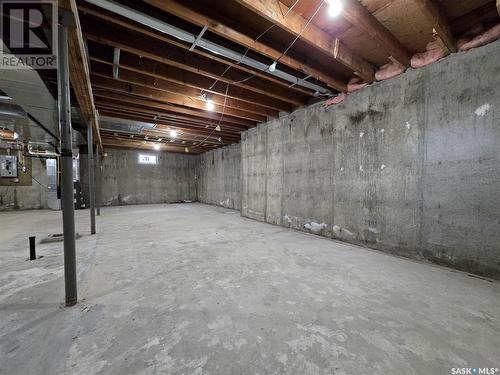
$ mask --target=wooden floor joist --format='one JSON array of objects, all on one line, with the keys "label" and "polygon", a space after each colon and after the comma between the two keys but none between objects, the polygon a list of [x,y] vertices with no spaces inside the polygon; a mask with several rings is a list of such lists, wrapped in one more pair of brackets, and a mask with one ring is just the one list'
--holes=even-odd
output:
[{"label": "wooden floor joist", "polygon": [[[101,11],[98,11],[83,4],[78,7],[86,14],[95,18],[103,20],[109,25],[116,25],[136,32],[182,49],[189,50],[190,47],[172,38],[166,37],[165,35],[141,25],[139,25],[129,20],[117,17]],[[210,53],[196,47],[192,52],[195,54],[222,64],[229,65],[235,70],[249,74],[256,74],[257,77],[264,79],[274,84],[289,88],[291,92],[294,92],[309,96],[312,94],[312,90],[296,85],[291,88],[289,82],[281,80],[263,72],[258,71],[254,69],[249,68],[242,64],[238,64],[229,60],[223,58],[215,54]]]},{"label": "wooden floor joist", "polygon": [[342,13],[343,17],[359,30],[363,31],[366,36],[376,40],[381,47],[386,51],[390,58],[392,60],[405,67],[409,67],[412,54],[406,47],[402,45],[388,29],[357,0],[343,0],[344,5]]},{"label": "wooden floor joist", "polygon": [[[192,98],[181,95],[180,94],[170,93],[153,88],[148,88],[135,84],[118,81],[110,78],[99,76],[93,73],[91,77],[93,87],[101,88],[117,92],[129,94],[140,97],[147,98],[166,103],[171,103],[189,108],[204,109],[206,108],[206,103],[200,98]],[[220,113],[224,113],[232,116],[257,122],[266,122],[266,116],[254,114],[243,110],[224,107],[218,104],[214,104],[213,112]]]},{"label": "wooden floor joist", "polygon": [[[345,91],[346,87],[346,83],[342,80],[326,74],[308,65],[288,56],[282,56],[282,52],[275,49],[253,39],[208,17],[194,11],[176,1],[170,0],[146,0],[146,2],[156,7],[196,25],[201,26],[208,25],[209,30],[219,35],[243,46],[251,49],[271,59],[276,60],[280,57],[280,63],[302,72],[328,84],[331,88],[341,91]],[[373,68],[371,68],[371,76],[373,76]]]},{"label": "wooden floor joist", "polygon": [[419,6],[422,11],[430,21],[433,27],[435,33],[437,37],[439,37],[449,51],[456,52],[456,41],[453,35],[450,23],[438,5],[435,0],[415,0]]},{"label": "wooden floor joist", "polygon": [[[121,53],[120,66],[125,69],[131,71],[178,84],[203,91],[213,94],[222,95],[226,95],[226,86],[222,81],[210,89],[214,81],[204,76],[192,73],[187,73],[180,69],[162,64],[157,62],[124,52],[126,53]],[[281,100],[270,97],[231,85],[228,91],[228,98],[240,100],[245,102],[259,105],[279,111],[290,112],[295,108],[291,104]],[[113,64],[105,55],[97,51],[93,50],[90,57],[91,61],[94,61],[112,66]]]},{"label": "wooden floor joist", "polygon": [[[371,64],[351,51],[339,40],[331,36],[300,15],[292,11],[287,14],[289,8],[278,1],[246,0],[235,0],[254,12],[276,24],[294,35],[300,35],[300,38],[315,48],[318,48],[329,56],[333,58],[364,80],[370,82],[374,80],[375,69]],[[149,2],[158,0],[146,0]],[[346,91],[342,89],[339,91]]]},{"label": "wooden floor joist", "polygon": [[93,99],[92,89],[90,81],[90,72],[86,50],[84,45],[82,32],[77,8],[75,0],[59,0],[59,6],[66,11],[73,15],[75,22],[75,27],[68,28],[68,39],[69,61],[70,81],[82,114],[86,121],[93,129],[94,140],[102,152],[102,143],[100,135],[98,118]]}]

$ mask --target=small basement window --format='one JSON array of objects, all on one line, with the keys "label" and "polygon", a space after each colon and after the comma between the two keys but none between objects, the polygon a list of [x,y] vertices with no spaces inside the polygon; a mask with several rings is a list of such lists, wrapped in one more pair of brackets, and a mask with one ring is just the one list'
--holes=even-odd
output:
[{"label": "small basement window", "polygon": [[138,163],[141,164],[150,164],[154,165],[158,164],[158,160],[157,155],[147,154],[139,154],[138,157]]}]

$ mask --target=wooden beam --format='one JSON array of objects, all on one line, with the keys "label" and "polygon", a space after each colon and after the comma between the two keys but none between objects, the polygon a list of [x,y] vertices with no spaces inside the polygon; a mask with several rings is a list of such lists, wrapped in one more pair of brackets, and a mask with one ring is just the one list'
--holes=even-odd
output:
[{"label": "wooden beam", "polygon": [[344,18],[357,28],[365,33],[367,37],[370,37],[378,42],[379,45],[388,53],[391,60],[396,62],[405,67],[409,67],[412,55],[410,51],[398,41],[392,33],[381,23],[357,0],[343,0],[344,5],[342,14]]},{"label": "wooden beam", "polygon": [[500,17],[500,0],[497,0],[496,3],[497,9]]},{"label": "wooden beam", "polygon": [[[138,24],[122,18],[118,19],[114,15],[110,16],[107,12],[101,10],[97,11],[82,4],[78,7],[87,14],[106,21],[107,27],[111,24],[116,25],[169,44],[185,50],[189,50],[189,46],[172,38],[167,37],[163,34],[152,30],[144,26],[139,26]],[[277,85],[288,88],[289,92],[294,95],[298,93],[309,96],[312,95],[312,90],[296,85],[290,88],[290,82],[279,79],[265,73],[228,60],[209,52],[206,52],[199,48],[195,48],[192,53],[217,62],[223,64],[231,66],[232,69],[250,74],[254,74],[258,77]]]},{"label": "wooden beam", "polygon": [[[110,110],[107,109],[102,111],[102,114],[108,116],[112,117],[116,117],[130,120],[139,121],[153,122],[156,124],[166,125],[172,127],[183,128],[183,127],[176,124],[173,124],[167,121],[159,120],[160,119],[155,119],[150,116],[138,114],[130,114],[115,110],[110,109]],[[200,132],[200,137],[204,137],[210,134],[215,135],[220,133],[218,132],[212,132],[209,128],[204,132]],[[241,138],[238,136],[230,136],[222,134],[221,137],[231,140],[235,142]],[[183,129],[190,129],[185,127]]]},{"label": "wooden beam", "polygon": [[[98,102],[97,103],[97,107],[99,110],[135,116],[142,116],[149,119],[156,123],[162,123],[181,128],[188,132],[206,135],[212,133],[212,130],[216,127],[215,123],[208,127],[202,124],[173,120],[169,118],[159,117],[156,114],[146,110],[140,110],[128,108],[123,108],[122,106],[110,105]],[[235,139],[239,139],[241,132],[232,130],[225,126],[221,126],[221,131],[216,133],[227,138]]]},{"label": "wooden beam", "polygon": [[[140,97],[153,99],[165,103],[171,103],[189,108],[206,109],[206,103],[200,98],[189,98],[180,94],[168,93],[157,89],[144,87],[139,85],[118,81],[93,74],[91,76],[93,87],[102,88],[118,92],[130,94]],[[222,105],[214,104],[214,112],[227,114],[232,116],[257,122],[265,122],[267,117],[248,112],[227,107],[224,109]]]},{"label": "wooden beam", "polygon": [[[123,114],[142,116],[154,119],[154,122],[160,121],[186,130],[195,131],[202,134],[208,134],[217,126],[214,124],[208,127],[202,124],[182,121],[163,117],[158,117],[153,111],[153,113],[147,110],[133,109],[120,106],[106,104],[97,102],[97,108],[104,111],[110,111]],[[239,139],[240,135],[239,131],[230,130],[226,127],[221,127],[221,132],[217,132],[229,138],[235,138]]]},{"label": "wooden beam", "polygon": [[148,107],[127,102],[115,100],[104,97],[100,97],[96,96],[96,108],[112,108],[134,112],[146,113],[155,117],[175,122],[182,123],[189,125],[193,125],[202,128],[211,128],[220,124],[227,133],[238,134],[248,128],[246,126],[230,124],[224,122],[220,122],[215,120],[201,119],[185,115],[178,115],[151,107]]},{"label": "wooden beam", "polygon": [[[201,26],[207,25],[209,30],[221,36],[255,51],[271,59],[276,60],[283,54],[275,49],[253,39],[208,17],[196,12],[173,0],[146,0],[146,2],[156,7],[196,25]],[[346,83],[342,80],[326,74],[310,66],[286,55],[279,59],[281,63],[306,74],[325,83],[336,90],[345,91],[346,87]],[[370,69],[372,78],[374,73],[372,67],[367,64],[362,68]],[[350,67],[351,67],[359,61],[350,61]],[[275,3],[272,0],[268,3]]]},{"label": "wooden beam", "polygon": [[448,50],[452,52],[456,52],[456,41],[453,35],[450,23],[446,16],[444,14],[435,0],[415,0],[418,5],[424,14],[431,23],[432,25],[434,34],[439,37]]},{"label": "wooden beam", "polygon": [[[235,0],[239,3],[256,13],[281,27],[294,35],[300,35],[300,38],[313,47],[319,49],[355,73],[359,77],[368,82],[373,81],[375,71],[373,66],[368,62],[348,49],[339,39],[331,37],[328,33],[315,26],[312,22],[308,24],[308,20],[296,13],[292,11],[285,17],[286,12],[290,9],[279,1],[253,0]],[[147,0],[148,2],[157,0]],[[344,89],[339,91],[345,91]]]},{"label": "wooden beam", "polygon": [[[206,119],[208,124],[209,121],[220,121],[220,114],[203,110],[199,110],[192,108],[181,107],[170,103],[163,103],[145,98],[134,97],[121,93],[113,92],[105,90],[99,90],[94,92],[94,96],[97,98],[103,98],[115,100],[127,103],[135,104],[174,113],[177,115]],[[223,116],[222,124],[236,125],[243,125],[248,128],[255,126],[255,122],[230,116]]]},{"label": "wooden beam", "polygon": [[[119,81],[126,82],[156,89],[174,94],[182,95],[191,98],[196,98],[200,100],[201,90],[188,87],[183,85],[167,81],[140,73],[138,73],[122,68],[120,71]],[[225,102],[226,108],[231,108],[238,109],[257,114],[274,118],[278,117],[278,111],[274,110],[251,103],[244,102],[234,99],[225,97],[217,94],[211,96],[211,100],[216,104],[223,106]],[[99,63],[94,63],[92,70],[93,74],[107,78],[109,78],[113,75],[112,68]]]},{"label": "wooden beam", "polygon": [[[121,55],[120,66],[128,70],[182,85],[215,94],[221,95],[225,95],[226,91],[226,85],[220,81],[210,90],[214,80],[201,75],[192,73],[188,73],[180,69],[162,64],[158,62],[124,52]],[[246,102],[256,104],[279,111],[290,112],[295,108],[292,105],[284,101],[253,92],[249,90],[244,89],[231,85],[228,91],[228,98],[238,99]],[[112,63],[107,59],[106,54],[94,49],[90,55],[91,62],[96,61],[104,64],[111,65]]]},{"label": "wooden beam", "polygon": [[92,88],[90,82],[88,60],[86,49],[84,44],[78,12],[75,0],[59,0],[59,6],[65,10],[73,14],[76,26],[68,29],[68,42],[70,79],[76,99],[83,116],[88,124],[93,127],[94,140],[102,152],[102,145],[97,114],[93,100]]},{"label": "wooden beam", "polygon": [[220,77],[226,67],[211,63],[197,56],[180,53],[169,48],[157,48],[155,42],[144,38],[138,38],[131,35],[124,36],[115,34],[110,32],[101,34],[95,31],[95,27],[85,32],[87,39],[94,42],[111,47],[117,47],[132,54],[145,57],[149,59],[193,73],[205,76],[214,80],[218,80],[224,83],[230,83],[234,85],[248,90],[292,103],[298,105],[303,105],[305,101],[300,100],[287,89],[278,91],[270,84],[257,79],[253,79],[247,82],[243,80],[249,76],[232,70],[224,76]]}]

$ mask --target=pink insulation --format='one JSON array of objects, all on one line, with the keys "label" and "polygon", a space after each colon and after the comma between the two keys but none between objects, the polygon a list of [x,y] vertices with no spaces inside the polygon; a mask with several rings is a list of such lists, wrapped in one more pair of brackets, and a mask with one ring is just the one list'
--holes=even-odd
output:
[{"label": "pink insulation", "polygon": [[500,38],[500,24],[499,24],[489,29],[474,37],[466,37],[458,40],[457,44],[457,48],[461,51],[465,51],[474,48],[490,43]]},{"label": "pink insulation", "polygon": [[340,94],[336,96],[325,101],[324,106],[326,107],[337,104],[342,103],[347,97],[346,93],[340,93]]},{"label": "pink insulation", "polygon": [[446,54],[445,52],[437,42],[429,42],[426,47],[426,51],[422,53],[416,53],[411,59],[411,68],[418,68],[426,66],[443,58]]},{"label": "pink insulation", "polygon": [[404,68],[394,63],[388,63],[380,68],[375,74],[375,78],[379,81],[386,80],[397,76],[403,73],[404,72]]},{"label": "pink insulation", "polygon": [[347,87],[348,92],[353,92],[365,87],[366,86],[369,84],[365,82],[360,78],[354,77],[349,80]]}]

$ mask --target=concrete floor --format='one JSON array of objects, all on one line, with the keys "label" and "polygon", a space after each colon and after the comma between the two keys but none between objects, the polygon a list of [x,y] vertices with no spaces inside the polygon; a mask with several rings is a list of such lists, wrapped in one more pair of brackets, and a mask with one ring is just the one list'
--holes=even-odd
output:
[{"label": "concrete floor", "polygon": [[33,262],[27,261],[29,234],[45,235],[61,231],[60,213],[48,211],[0,213],[0,374],[347,374],[449,374],[457,367],[500,367],[500,284],[436,266],[411,261],[242,218],[234,211],[200,204],[106,207],[98,221],[98,236],[88,236],[88,211],[77,211],[77,228],[84,236],[78,240],[79,304],[71,308],[62,308],[63,294],[62,243],[38,245],[38,254],[44,257]]}]

